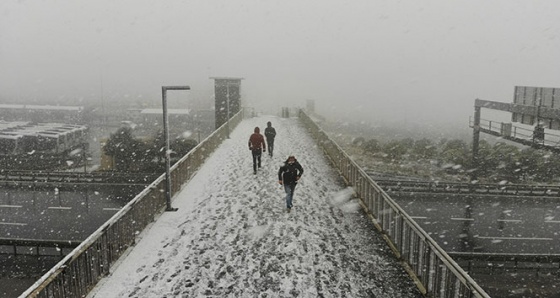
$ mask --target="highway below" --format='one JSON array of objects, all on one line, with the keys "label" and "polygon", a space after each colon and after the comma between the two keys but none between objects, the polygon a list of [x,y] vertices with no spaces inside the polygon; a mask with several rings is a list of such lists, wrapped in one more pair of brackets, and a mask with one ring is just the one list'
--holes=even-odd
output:
[{"label": "highway below", "polygon": [[[417,191],[401,187],[389,186],[385,184],[384,189],[440,246],[456,259],[459,264],[493,297],[559,297],[560,291],[555,285],[560,283],[558,275],[560,248],[560,198],[555,190],[544,189],[539,191],[523,189],[513,191],[509,188],[500,187],[487,189],[488,193],[482,188],[467,190],[473,193],[456,193],[467,188],[454,186],[448,189],[437,188],[435,193],[418,187]],[[491,192],[501,192],[510,194],[496,194]]]},{"label": "highway below", "polygon": [[483,194],[421,193],[402,191],[388,191],[389,195],[448,252],[471,252],[513,254],[529,253],[534,254],[560,254],[560,237],[558,233],[560,226],[560,198],[554,197],[523,196]]},{"label": "highway below", "polygon": [[[79,242],[85,239],[111,217],[145,187],[137,185],[119,186],[98,184],[81,188],[74,185],[67,187],[24,188],[4,187],[0,188],[0,241],[14,241],[19,242],[23,240],[44,241],[55,241]],[[70,252],[70,248],[61,249],[53,247],[40,247],[21,245],[17,245],[17,255],[14,255],[14,245],[0,245],[0,297],[15,297],[26,289],[61,259],[61,255]],[[36,254],[42,255],[37,258]]]},{"label": "highway below", "polygon": [[142,189],[138,186],[121,186],[99,185],[98,187],[85,189],[57,187],[38,189],[0,188],[0,239],[25,239],[63,241],[67,240],[82,241],[129,201],[137,193]]}]

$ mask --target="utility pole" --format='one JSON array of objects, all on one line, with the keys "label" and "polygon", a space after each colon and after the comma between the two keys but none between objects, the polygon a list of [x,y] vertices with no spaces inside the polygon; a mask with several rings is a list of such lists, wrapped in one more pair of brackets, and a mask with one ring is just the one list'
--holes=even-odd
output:
[{"label": "utility pole", "polygon": [[478,154],[479,148],[480,132],[481,106],[475,106],[474,120],[473,127],[473,139],[472,158],[473,170],[471,174],[471,180],[478,180],[477,175],[479,164],[479,158]]}]

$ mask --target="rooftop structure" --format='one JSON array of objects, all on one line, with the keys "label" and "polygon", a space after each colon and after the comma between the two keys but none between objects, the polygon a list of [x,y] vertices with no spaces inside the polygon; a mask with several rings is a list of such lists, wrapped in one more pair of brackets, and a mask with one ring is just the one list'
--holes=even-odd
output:
[{"label": "rooftop structure", "polygon": [[66,106],[44,105],[5,104],[0,104],[0,119],[6,121],[22,121],[45,122],[61,121],[75,123],[79,122],[82,116],[83,108],[82,106]]},{"label": "rooftop structure", "polygon": [[244,78],[226,77],[209,77],[214,80],[215,113],[215,128],[218,128],[228,121],[228,119],[240,111],[241,105],[241,81]]},{"label": "rooftop structure", "polygon": [[88,130],[87,126],[57,123],[10,122],[0,121],[0,153],[5,155],[18,154],[33,151],[44,151],[54,153],[62,152],[71,149],[84,142],[87,135]]},{"label": "rooftop structure", "polygon": [[81,111],[83,108],[80,106],[65,106],[43,105],[32,105],[12,104],[0,104],[0,109],[18,109],[39,110],[54,110],[75,111]]}]

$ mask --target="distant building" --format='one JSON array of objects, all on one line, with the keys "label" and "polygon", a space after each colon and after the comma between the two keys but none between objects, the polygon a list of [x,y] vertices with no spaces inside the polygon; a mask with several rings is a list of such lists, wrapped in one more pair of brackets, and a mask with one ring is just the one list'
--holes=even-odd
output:
[{"label": "distant building", "polygon": [[0,121],[0,154],[5,155],[16,155],[25,154],[31,152],[40,152],[57,154],[65,152],[72,149],[84,146],[87,142],[88,129],[86,126],[69,124],[55,123],[10,122]]},{"label": "distant building", "polygon": [[[168,109],[168,115],[169,127],[171,135],[183,135],[184,132],[189,131],[193,133],[192,138],[198,139],[198,136],[194,136],[196,134],[205,137],[211,134],[214,130],[214,110],[208,110],[174,109]],[[121,125],[129,125],[141,135],[151,135],[155,132],[163,130],[163,110],[160,108],[148,108],[139,110],[129,109],[127,113],[126,121],[121,121]]]},{"label": "distant building", "polygon": [[201,138],[205,138],[211,134],[215,129],[215,114],[214,110],[198,110],[193,112],[193,124],[188,128],[199,135],[199,142]]},{"label": "distant building", "polygon": [[315,113],[315,101],[313,100],[307,100],[306,103],[306,108],[307,112],[311,113]]},{"label": "distant building", "polygon": [[[149,108],[140,110],[141,121],[145,123],[162,123],[163,119],[163,109],[159,108]],[[169,124],[182,123],[187,122],[190,117],[191,113],[190,109],[168,109],[168,118]]]},{"label": "distant building", "polygon": [[241,105],[241,81],[244,78],[218,77],[210,77],[215,81],[214,86],[215,108],[215,128],[218,128],[228,121],[228,119],[240,111]]},{"label": "distant building", "polygon": [[82,117],[83,107],[79,106],[65,106],[43,105],[30,105],[8,104],[0,104],[0,120],[7,121],[29,121],[37,123],[53,122],[74,123],[82,123]]}]

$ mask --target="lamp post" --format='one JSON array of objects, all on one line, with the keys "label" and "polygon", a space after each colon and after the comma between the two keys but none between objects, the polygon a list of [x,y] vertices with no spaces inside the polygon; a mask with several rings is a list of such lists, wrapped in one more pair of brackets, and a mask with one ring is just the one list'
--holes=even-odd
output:
[{"label": "lamp post", "polygon": [[166,200],[166,211],[176,211],[179,209],[171,207],[171,192],[170,169],[170,154],[168,121],[167,102],[167,90],[190,90],[190,86],[162,86],[162,95],[163,117],[164,130],[165,142],[165,150],[166,170],[165,174],[166,180],[165,190]]}]

